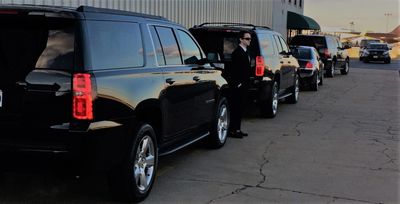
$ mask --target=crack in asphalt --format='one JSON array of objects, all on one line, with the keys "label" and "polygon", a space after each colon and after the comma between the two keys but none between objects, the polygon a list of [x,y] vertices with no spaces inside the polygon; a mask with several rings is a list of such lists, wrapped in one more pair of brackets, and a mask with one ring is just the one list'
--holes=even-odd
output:
[{"label": "crack in asphalt", "polygon": [[300,125],[304,123],[305,122],[298,122],[294,128],[297,133],[297,137],[301,136],[301,132],[298,128]]},{"label": "crack in asphalt", "polygon": [[235,190],[228,194],[223,195],[213,199],[207,202],[209,204],[214,202],[215,201],[226,198],[230,196],[238,194],[244,190],[248,189],[249,188],[261,188],[261,184],[265,183],[267,178],[263,171],[264,166],[269,163],[269,159],[268,161],[266,155],[267,154],[271,146],[275,143],[273,140],[277,138],[275,136],[266,147],[265,150],[262,155],[262,161],[260,165],[259,172],[259,173],[262,178],[256,185],[247,185],[241,184],[241,186],[240,188],[236,188]]},{"label": "crack in asphalt", "polygon": [[286,192],[297,193],[302,194],[315,196],[320,197],[329,198],[345,200],[350,201],[362,202],[366,203],[377,204],[383,204],[379,202],[375,202],[363,200],[351,198],[345,197],[335,196],[323,194],[313,193],[300,191],[287,189],[282,188],[270,187],[258,187],[267,190],[276,190]]}]

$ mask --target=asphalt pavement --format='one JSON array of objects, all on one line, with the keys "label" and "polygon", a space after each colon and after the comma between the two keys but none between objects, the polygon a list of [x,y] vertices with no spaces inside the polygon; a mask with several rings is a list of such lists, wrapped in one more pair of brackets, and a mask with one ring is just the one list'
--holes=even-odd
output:
[{"label": "asphalt pavement", "polygon": [[[159,169],[154,187],[150,195],[143,203],[312,203],[400,203],[400,171],[399,160],[400,118],[400,82],[398,60],[389,65],[381,64],[366,64],[356,61],[352,61],[349,75],[344,76],[337,72],[334,78],[324,78],[324,84],[318,92],[308,91],[301,92],[299,102],[295,104],[280,103],[277,117],[273,119],[259,118],[256,106],[249,106],[244,119],[243,128],[250,135],[242,139],[229,138],[225,146],[217,150],[206,149],[201,143],[196,144],[170,155],[160,158]],[[80,178],[48,173],[33,173],[7,172],[0,180],[0,203],[113,203],[107,192],[105,178],[96,175]]]}]

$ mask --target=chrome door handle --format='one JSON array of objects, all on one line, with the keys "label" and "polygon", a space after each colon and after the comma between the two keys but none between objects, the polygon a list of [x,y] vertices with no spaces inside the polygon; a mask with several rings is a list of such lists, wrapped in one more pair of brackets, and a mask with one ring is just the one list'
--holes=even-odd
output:
[{"label": "chrome door handle", "polygon": [[197,82],[198,80],[199,82],[200,78],[199,76],[195,76],[194,75],[193,80]]},{"label": "chrome door handle", "polygon": [[174,78],[167,78],[166,80],[166,84],[167,83],[171,85],[175,82],[173,79]]}]

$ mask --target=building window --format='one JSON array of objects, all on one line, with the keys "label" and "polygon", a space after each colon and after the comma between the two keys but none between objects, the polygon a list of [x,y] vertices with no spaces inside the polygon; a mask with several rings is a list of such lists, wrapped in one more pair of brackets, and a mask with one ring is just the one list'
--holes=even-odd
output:
[{"label": "building window", "polygon": [[288,0],[289,4],[291,3],[291,0]]},{"label": "building window", "polygon": [[302,0],[299,0],[299,6],[301,9],[302,5]]},{"label": "building window", "polygon": [[298,4],[297,3],[297,0],[294,0],[294,5]]}]

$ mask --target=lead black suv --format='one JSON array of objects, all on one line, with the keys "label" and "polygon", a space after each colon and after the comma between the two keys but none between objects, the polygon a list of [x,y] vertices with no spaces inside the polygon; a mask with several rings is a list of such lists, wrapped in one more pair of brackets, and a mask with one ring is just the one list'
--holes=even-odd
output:
[{"label": "lead black suv", "polygon": [[349,71],[350,67],[350,60],[346,49],[351,48],[347,45],[343,46],[338,38],[333,36],[327,35],[296,35],[291,39],[290,44],[292,46],[310,46],[316,48],[324,64],[325,73],[327,77],[334,77],[335,70],[339,69],[342,75],[347,75]]},{"label": "lead black suv", "polygon": [[250,24],[226,23],[204,23],[200,25],[192,27],[189,30],[207,53],[214,53],[213,56],[220,56],[211,61],[224,64],[224,76],[229,80],[229,71],[232,61],[231,56],[232,52],[236,49],[239,43],[239,32],[246,31],[250,33],[252,38],[251,44],[248,48],[252,56],[252,66],[249,93],[250,99],[258,102],[261,115],[265,117],[273,117],[277,114],[278,100],[285,98],[291,103],[297,103],[299,91],[299,83],[297,70],[299,67],[298,61],[292,56],[286,43],[281,35],[267,27],[257,26]]},{"label": "lead black suv", "polygon": [[215,69],[205,62],[205,56],[199,45],[185,28],[162,17],[122,11],[82,6],[76,9],[60,7],[1,5],[0,10],[0,128],[0,156],[1,168],[7,167],[8,158],[14,157],[20,159],[33,155],[57,155],[77,166],[76,170],[100,170],[108,173],[110,190],[118,199],[140,201],[147,197],[153,185],[157,169],[158,156],[172,152],[205,137],[213,147],[221,147],[225,144],[229,122],[229,111],[226,96],[227,82],[221,75],[221,71]]}]

